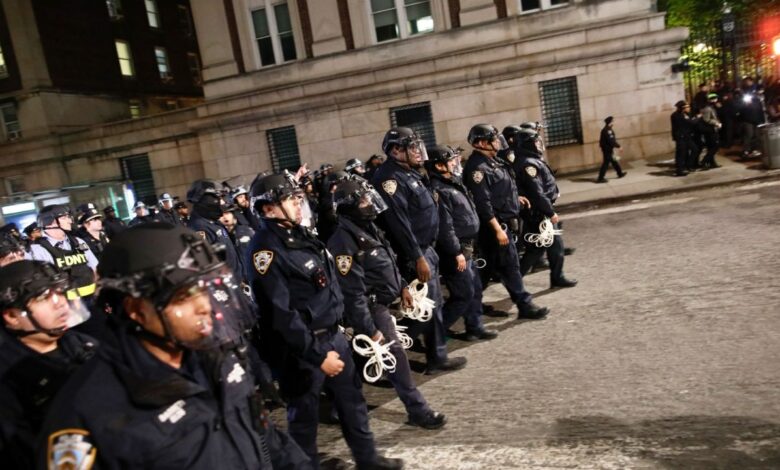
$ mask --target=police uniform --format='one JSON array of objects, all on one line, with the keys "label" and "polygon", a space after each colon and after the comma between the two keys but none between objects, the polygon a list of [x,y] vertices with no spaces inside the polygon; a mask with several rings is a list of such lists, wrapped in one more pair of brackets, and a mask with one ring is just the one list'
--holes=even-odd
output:
[{"label": "police uniform", "polygon": [[178,215],[171,209],[165,209],[161,207],[159,211],[156,215],[156,221],[162,222],[169,223],[173,225],[181,225],[182,222]]},{"label": "police uniform", "polygon": [[[243,280],[249,280],[251,277],[251,271],[252,269],[250,260],[251,256],[250,246],[252,237],[254,236],[255,231],[247,225],[242,225],[237,223],[234,228],[233,232],[228,234],[236,250],[238,260],[241,267]],[[241,214],[237,210],[236,213]]]},{"label": "police uniform", "polygon": [[[555,213],[554,205],[559,195],[559,190],[551,170],[547,163],[541,159],[540,155],[525,149],[518,149],[515,153],[516,157],[515,164],[518,186],[522,195],[529,199],[531,203],[531,210],[526,213],[525,226],[526,233],[538,233],[540,222],[545,218],[551,218]],[[526,251],[521,262],[521,271],[523,275],[527,274],[547,251],[550,267],[550,279],[553,286],[563,281],[564,247],[561,235],[555,235],[553,243],[549,248],[538,247],[534,244],[526,242]],[[554,224],[555,229],[559,228],[558,224]]]},{"label": "police uniform", "polygon": [[190,218],[187,224],[188,228],[196,232],[199,236],[213,245],[218,243],[224,245],[225,260],[227,264],[239,279],[245,280],[243,266],[239,260],[239,256],[236,247],[231,241],[226,229],[220,223],[208,219],[202,216],[197,213],[193,213]]},{"label": "police uniform", "polygon": [[93,338],[74,331],[66,331],[57,342],[57,348],[49,353],[41,354],[26,346],[9,332],[6,328],[0,328],[0,401],[2,405],[0,415],[0,459],[6,468],[32,468],[35,456],[35,438],[40,430],[51,401],[76,368],[80,366],[94,354],[97,343]]},{"label": "police uniform", "polygon": [[[498,161],[475,151],[470,156],[464,169],[464,181],[472,194],[481,225],[479,233],[479,245],[480,253],[487,263],[481,271],[483,285],[486,286],[492,272],[497,271],[512,300],[521,310],[532,303],[532,295],[525,290],[519,266],[519,261],[516,247],[512,240],[513,235],[519,236],[520,229],[518,192],[512,170]],[[488,222],[494,217],[501,224],[510,240],[505,247],[499,244],[494,230]]]},{"label": "police uniform", "polygon": [[89,231],[82,227],[76,233],[87,245],[96,258],[100,258],[99,257],[109,240],[105,233],[101,231],[98,238],[94,238]]},{"label": "police uniform", "polygon": [[75,284],[75,288],[67,292],[68,298],[80,297],[85,298],[92,296],[96,290],[94,270],[98,264],[98,260],[89,248],[85,241],[80,238],[67,234],[64,240],[58,240],[52,237],[44,230],[41,238],[35,241],[30,248],[30,259],[47,262],[56,266],[59,271],[68,272]]},{"label": "police uniform", "polygon": [[145,223],[149,223],[158,222],[158,220],[155,216],[151,215],[146,215],[144,216],[137,216],[130,221],[128,225],[130,227]]},{"label": "police uniform", "polygon": [[[481,317],[482,309],[482,286],[481,279],[473,258],[480,225],[475,206],[462,182],[458,177],[446,178],[433,171],[429,173],[433,190],[437,196],[440,210],[440,229],[436,250],[440,254],[442,276],[450,294],[443,307],[444,328],[449,328],[459,317],[463,317],[467,332],[479,332],[484,330]],[[456,257],[462,254],[466,258],[466,268],[463,272],[458,271]]]},{"label": "police uniform", "polygon": [[341,216],[337,228],[328,243],[329,250],[334,254],[337,268],[339,273],[338,281],[344,296],[344,303],[347,320],[357,334],[364,334],[372,338],[378,329],[387,342],[394,341],[388,348],[396,359],[396,371],[387,375],[412,420],[416,418],[423,419],[433,412],[412,379],[408,359],[398,338],[389,307],[400,295],[406,284],[399,273],[395,255],[382,233],[372,222],[364,226],[359,226],[347,217]]},{"label": "police uniform", "polygon": [[426,358],[429,368],[447,362],[446,340],[441,308],[443,300],[439,278],[439,258],[434,247],[438,235],[439,223],[438,209],[432,193],[421,174],[416,171],[404,168],[393,158],[388,158],[377,170],[371,182],[389,206],[380,216],[398,256],[402,272],[411,279],[416,277],[415,264],[419,257],[424,256],[431,273],[431,278],[428,282],[428,295],[435,303],[432,321],[423,323],[419,321],[409,327],[409,334],[413,337],[423,333],[426,347]]},{"label": "police uniform", "polygon": [[[261,330],[269,342],[277,342],[271,353],[275,365],[281,368],[280,384],[282,393],[287,396],[289,433],[316,466],[318,461],[317,452],[317,433],[320,393],[324,385],[332,392],[344,436],[358,465],[369,465],[378,458],[373,436],[369,428],[367,407],[347,340],[337,327],[343,312],[343,296],[336,279],[337,274],[334,260],[323,243],[299,225],[288,230],[269,220],[255,235],[251,245],[253,272],[251,287],[260,311]],[[345,365],[340,374],[328,378],[320,368],[329,351],[336,351]]]},{"label": "police uniform", "polygon": [[611,116],[606,120],[609,121],[601,130],[599,143],[603,156],[603,161],[598,174],[598,181],[604,181],[605,176],[609,165],[612,165],[619,177],[623,177],[624,173],[618,161],[614,159],[614,149],[622,147],[617,141],[614,131],[610,125],[611,121]]},{"label": "police uniform", "polygon": [[288,447],[283,434],[278,433],[259,408],[251,375],[233,351],[185,352],[180,369],[174,369],[151,355],[139,342],[137,327],[130,320],[111,318],[108,331],[95,358],[79,369],[53,402],[39,443],[38,468],[62,468],[69,461],[73,468],[91,468],[90,461],[98,468],[168,468],[213,470],[219,468],[269,469],[274,468],[308,468],[305,457],[299,452],[275,452],[274,449]]}]

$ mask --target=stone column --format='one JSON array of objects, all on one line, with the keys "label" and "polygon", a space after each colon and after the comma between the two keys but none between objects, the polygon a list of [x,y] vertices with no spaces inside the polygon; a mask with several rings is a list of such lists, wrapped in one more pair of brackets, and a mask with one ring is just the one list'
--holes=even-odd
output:
[{"label": "stone column", "polygon": [[461,26],[466,26],[479,23],[496,20],[497,18],[497,10],[493,0],[460,0],[460,20]]},{"label": "stone column", "polygon": [[312,49],[314,57],[342,51],[346,50],[346,42],[342,32],[337,0],[307,0],[313,40]]},{"label": "stone column", "polygon": [[239,70],[233,48],[226,10],[222,0],[190,0],[192,15],[197,33],[202,65],[203,78],[205,82],[238,74]]}]

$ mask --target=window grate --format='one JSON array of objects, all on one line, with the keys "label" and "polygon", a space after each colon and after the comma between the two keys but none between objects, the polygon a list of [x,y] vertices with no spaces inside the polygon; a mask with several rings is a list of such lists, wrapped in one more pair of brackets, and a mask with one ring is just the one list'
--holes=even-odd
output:
[{"label": "window grate", "polygon": [[157,201],[153,176],[148,155],[137,155],[119,159],[124,179],[131,181],[135,195],[136,200],[142,201],[148,204],[156,204]]},{"label": "window grate", "polygon": [[390,113],[391,126],[396,127],[408,127],[415,131],[423,140],[428,148],[429,147],[436,145],[436,140],[435,131],[430,104],[429,102],[420,103],[391,108]]},{"label": "window grate", "polygon": [[559,79],[541,82],[539,84],[539,88],[541,99],[543,120],[545,124],[546,147],[583,142],[580,110],[576,77],[567,77]]},{"label": "window grate", "polygon": [[284,127],[268,130],[266,133],[273,171],[278,172],[286,169],[295,172],[300,166],[300,158],[295,127],[293,126]]}]

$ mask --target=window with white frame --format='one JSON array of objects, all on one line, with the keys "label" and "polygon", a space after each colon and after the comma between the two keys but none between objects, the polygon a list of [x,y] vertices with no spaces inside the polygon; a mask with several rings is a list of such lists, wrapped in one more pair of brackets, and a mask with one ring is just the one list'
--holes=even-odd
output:
[{"label": "window with white frame", "polygon": [[0,46],[0,79],[8,77],[9,75],[2,48],[2,46]]},{"label": "window with white frame", "polygon": [[376,42],[383,42],[434,31],[434,23],[431,11],[430,0],[370,0],[371,16],[373,22]]},{"label": "window with white frame", "polygon": [[16,103],[11,102],[0,104],[0,124],[2,124],[3,137],[7,141],[19,139],[22,135],[17,113]]},{"label": "window with white frame", "polygon": [[160,21],[157,6],[156,0],[145,0],[145,7],[148,23],[150,27],[155,28],[160,28]]},{"label": "window with white frame", "polygon": [[260,0],[261,7],[251,11],[254,34],[260,60],[261,66],[267,66],[291,61],[297,58],[293,33],[292,24],[287,1]]},{"label": "window with white frame", "polygon": [[519,10],[522,13],[534,12],[562,6],[569,4],[569,0],[518,0],[518,4]]},{"label": "window with white frame", "polygon": [[123,40],[116,40],[115,43],[117,55],[122,75],[126,77],[132,77],[135,75],[131,52],[128,42]]},{"label": "window with white frame", "polygon": [[123,18],[123,13],[121,4],[121,0],[106,0],[106,4],[108,12],[109,18],[112,20],[119,20]]},{"label": "window with white frame", "polygon": [[165,81],[169,81],[173,78],[171,73],[166,49],[162,47],[155,47],[154,50],[155,54],[155,58],[158,70],[161,80]]}]

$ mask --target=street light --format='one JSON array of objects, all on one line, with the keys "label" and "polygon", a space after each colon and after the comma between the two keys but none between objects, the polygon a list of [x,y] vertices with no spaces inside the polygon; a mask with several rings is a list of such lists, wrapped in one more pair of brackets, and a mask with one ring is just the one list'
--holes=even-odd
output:
[{"label": "street light", "polygon": [[772,41],[772,51],[774,56],[779,57],[780,55],[780,36],[776,36]]}]

